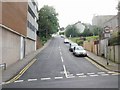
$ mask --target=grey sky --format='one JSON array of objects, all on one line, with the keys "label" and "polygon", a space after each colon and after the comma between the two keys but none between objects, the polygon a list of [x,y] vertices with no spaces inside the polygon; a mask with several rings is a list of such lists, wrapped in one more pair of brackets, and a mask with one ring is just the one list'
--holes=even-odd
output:
[{"label": "grey sky", "polygon": [[86,23],[91,23],[92,21],[93,14],[94,15],[116,15],[117,13],[117,9],[116,9],[118,2],[118,0],[38,0],[39,8],[39,9],[43,7],[45,5],[53,6],[56,10],[56,12],[60,15],[58,16],[59,22],[61,27],[65,27],[69,24],[73,24],[77,22],[78,21],[80,21]]}]

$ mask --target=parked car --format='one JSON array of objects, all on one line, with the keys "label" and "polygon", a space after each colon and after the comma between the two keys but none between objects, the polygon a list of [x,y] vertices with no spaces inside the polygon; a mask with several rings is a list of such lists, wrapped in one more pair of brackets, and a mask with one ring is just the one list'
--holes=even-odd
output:
[{"label": "parked car", "polygon": [[59,35],[62,37],[60,38],[65,38],[65,36],[63,35]]},{"label": "parked car", "polygon": [[76,43],[70,43],[69,50],[69,51],[73,52],[74,47],[79,45]]},{"label": "parked car", "polygon": [[69,40],[68,39],[64,39],[64,43],[69,43]]},{"label": "parked car", "polygon": [[73,50],[73,54],[76,56],[87,56],[87,54],[86,50],[83,50],[85,49],[81,46],[75,46]]}]

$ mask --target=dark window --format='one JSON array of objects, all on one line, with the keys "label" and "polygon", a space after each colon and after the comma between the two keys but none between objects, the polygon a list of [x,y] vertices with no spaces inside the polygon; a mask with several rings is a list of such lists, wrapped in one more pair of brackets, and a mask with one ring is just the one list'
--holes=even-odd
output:
[{"label": "dark window", "polygon": [[29,28],[33,31],[35,32],[35,29],[37,32],[37,30],[28,20],[28,28]]},{"label": "dark window", "polygon": [[29,6],[28,4],[28,11],[31,15],[34,19],[35,17],[35,15],[32,10]]}]

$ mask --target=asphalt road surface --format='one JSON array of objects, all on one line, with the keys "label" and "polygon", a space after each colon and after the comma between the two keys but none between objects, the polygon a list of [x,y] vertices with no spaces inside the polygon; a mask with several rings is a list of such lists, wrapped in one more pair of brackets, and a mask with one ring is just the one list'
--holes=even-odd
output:
[{"label": "asphalt road surface", "polygon": [[54,38],[53,38],[48,46],[49,47],[47,47],[35,57],[37,60],[20,78],[12,83],[4,85],[3,84],[3,88],[118,88],[118,75],[114,74],[110,72],[104,71],[97,67],[89,61],[87,57],[75,57],[69,50],[69,44],[64,44],[64,39],[58,36]]}]

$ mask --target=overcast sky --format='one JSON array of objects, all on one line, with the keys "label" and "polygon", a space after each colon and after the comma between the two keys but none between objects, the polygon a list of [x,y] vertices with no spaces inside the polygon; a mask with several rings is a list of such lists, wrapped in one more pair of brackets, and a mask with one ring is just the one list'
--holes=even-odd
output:
[{"label": "overcast sky", "polygon": [[91,23],[92,25],[92,19],[93,15],[116,15],[117,13],[117,9],[116,9],[118,2],[118,0],[38,0],[39,8],[39,9],[43,7],[45,5],[52,6],[54,7],[56,11],[59,15],[58,17],[59,21],[61,27],[65,27],[69,24],[73,24],[77,22],[78,21],[80,21],[86,23]]}]

